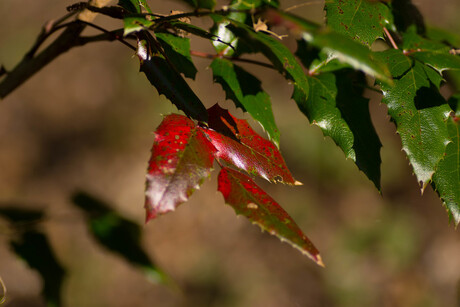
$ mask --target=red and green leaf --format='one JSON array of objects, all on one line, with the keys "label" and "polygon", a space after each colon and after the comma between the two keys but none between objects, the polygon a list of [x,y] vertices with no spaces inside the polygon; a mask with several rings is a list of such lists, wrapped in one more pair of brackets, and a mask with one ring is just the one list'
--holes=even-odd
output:
[{"label": "red and green leaf", "polygon": [[218,178],[218,189],[223,195],[226,203],[234,208],[235,212],[248,218],[251,222],[260,226],[264,230],[278,237],[281,241],[285,241],[309,257],[319,265],[324,266],[318,251],[311,241],[306,237],[296,223],[282,207],[259,187],[247,176],[237,171],[223,167]]},{"label": "red and green leaf", "polygon": [[[210,128],[215,130],[205,129],[204,130],[217,150],[216,157],[232,165],[253,175],[257,175],[271,182],[278,182],[297,185],[302,184],[295,180],[289,170],[277,147],[271,142],[258,135],[248,124],[246,120],[237,119],[217,105],[208,110],[209,118],[213,119],[210,123]],[[229,136],[229,131],[233,133],[234,137]]]},{"label": "red and green leaf", "polygon": [[147,221],[154,218],[158,215],[173,211],[178,206],[188,200],[189,196],[195,191],[210,174],[214,158],[214,154],[216,150],[203,133],[202,130],[197,127],[193,121],[182,115],[173,114],[166,117],[157,129],[155,133],[155,139],[152,150],[152,155],[149,164],[146,183],[146,195],[145,206],[147,213]]}]

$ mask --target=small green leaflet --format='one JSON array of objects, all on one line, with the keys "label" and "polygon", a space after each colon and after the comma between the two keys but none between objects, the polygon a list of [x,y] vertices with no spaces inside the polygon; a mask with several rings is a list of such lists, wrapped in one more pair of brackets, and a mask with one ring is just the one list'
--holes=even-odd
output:
[{"label": "small green leaflet", "polygon": [[190,40],[189,38],[177,36],[169,33],[165,33],[157,32],[156,37],[163,48],[167,57],[178,71],[184,74],[184,76],[188,78],[195,79],[196,74],[197,70],[193,63],[190,53]]},{"label": "small green leaflet", "polygon": [[259,187],[247,176],[234,170],[224,167],[221,171],[218,178],[218,189],[223,195],[226,203],[232,207],[238,215],[242,215],[249,219],[252,223],[256,224],[269,233],[278,237],[281,241],[285,241],[311,259],[320,266],[324,266],[318,251],[311,241],[306,237],[298,226],[294,221],[282,207]]},{"label": "small green leaflet", "polygon": [[226,93],[227,99],[232,99],[237,107],[241,107],[244,112],[248,112],[254,119],[260,123],[273,142],[279,145],[279,138],[280,134],[274,119],[269,95],[261,89],[261,82],[251,74],[247,72],[242,68],[225,59],[219,58],[215,58],[210,66],[213,71],[213,77],[216,83],[221,84]]},{"label": "small green leaflet", "polygon": [[124,36],[128,36],[130,34],[145,30],[152,26],[155,22],[142,17],[126,17],[122,20],[124,21]]},{"label": "small green leaflet", "polygon": [[383,38],[383,27],[392,28],[393,18],[389,7],[385,4],[379,1],[359,0],[327,0],[325,3],[325,8],[327,21],[327,25],[339,33],[349,36],[355,40],[369,47],[369,48],[376,39]]},{"label": "small green leaflet", "polygon": [[380,58],[387,62],[394,78],[394,87],[380,83],[384,96],[382,101],[387,104],[389,114],[396,124],[398,133],[401,137],[403,150],[406,152],[415,174],[423,189],[429,183],[438,163],[443,157],[446,146],[450,140],[447,129],[446,122],[450,112],[450,108],[436,90],[438,81],[432,82],[435,78],[440,76],[430,68],[405,56],[401,50],[392,49],[379,53]]}]

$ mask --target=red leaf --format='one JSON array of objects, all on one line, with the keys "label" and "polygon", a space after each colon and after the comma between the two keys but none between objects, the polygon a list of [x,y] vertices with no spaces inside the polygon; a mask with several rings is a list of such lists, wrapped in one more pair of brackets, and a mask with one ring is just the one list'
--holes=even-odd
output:
[{"label": "red leaf", "polygon": [[[271,182],[279,182],[289,184],[300,185],[301,183],[295,180],[289,170],[277,147],[271,142],[263,138],[254,131],[246,121],[233,117],[228,111],[221,108],[216,104],[212,108],[208,109],[209,120],[209,127],[215,130],[205,129],[204,130],[217,150],[216,157],[234,166],[251,174],[259,176]],[[236,140],[228,136],[229,130],[235,135]]]},{"label": "red leaf", "polygon": [[249,178],[245,175],[237,171],[223,167],[218,178],[218,189],[223,195],[227,204],[233,207],[236,213],[244,216],[271,234],[277,236],[281,241],[285,241],[293,246],[309,257],[319,265],[324,266],[318,251],[308,238],[304,234],[287,212]]},{"label": "red leaf", "polygon": [[185,202],[192,193],[201,185],[204,180],[211,172],[216,150],[203,133],[202,130],[197,127],[193,121],[182,115],[173,114],[167,116],[162,122],[155,132],[155,139],[152,150],[152,154],[149,165],[146,183],[146,192],[145,206],[147,213],[147,221],[154,218],[158,215],[173,211],[179,205]]}]

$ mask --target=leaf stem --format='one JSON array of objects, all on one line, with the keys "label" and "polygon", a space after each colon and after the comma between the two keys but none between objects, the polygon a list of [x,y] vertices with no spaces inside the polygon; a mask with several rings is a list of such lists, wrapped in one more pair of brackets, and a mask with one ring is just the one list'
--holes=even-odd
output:
[{"label": "leaf stem", "polygon": [[383,28],[383,29],[386,36],[390,42],[392,47],[395,49],[399,49],[392,36],[386,27]]}]

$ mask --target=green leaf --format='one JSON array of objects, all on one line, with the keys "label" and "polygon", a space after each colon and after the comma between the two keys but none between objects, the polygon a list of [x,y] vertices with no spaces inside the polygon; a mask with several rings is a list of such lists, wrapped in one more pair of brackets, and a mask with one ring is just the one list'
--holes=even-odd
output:
[{"label": "green leaf", "polygon": [[214,81],[221,84],[226,93],[227,99],[233,100],[236,106],[241,108],[244,112],[248,112],[254,119],[260,123],[269,136],[272,141],[279,145],[279,132],[274,119],[269,95],[261,89],[261,82],[255,77],[230,61],[222,58],[215,58],[210,66],[212,68]]},{"label": "green leaf", "polygon": [[181,37],[168,33],[158,33],[157,31],[156,36],[166,54],[168,58],[177,70],[184,74],[184,76],[195,80],[197,70],[193,63],[190,53],[190,39],[185,37]]},{"label": "green leaf", "polygon": [[119,0],[117,4],[123,7],[123,8],[132,13],[142,13],[146,12],[151,14],[152,12],[148,5],[146,0]]},{"label": "green leaf", "polygon": [[393,23],[391,11],[387,5],[379,1],[359,0],[349,0],[345,1],[341,0],[329,0],[325,2],[325,8],[327,21],[327,25],[338,32],[348,36],[370,48],[373,42],[379,38],[383,38],[383,27],[389,28]]},{"label": "green leaf", "polygon": [[353,159],[360,170],[364,172],[369,179],[374,183],[378,190],[380,190],[380,165],[381,163],[380,150],[382,146],[378,136],[373,126],[369,110],[369,99],[363,97],[364,87],[361,86],[366,83],[363,74],[348,70],[344,70],[335,73],[338,92],[336,100],[337,106],[353,135],[353,149],[355,153],[355,158]]},{"label": "green leaf", "polygon": [[270,17],[278,21],[278,24],[283,26],[290,30],[292,33],[300,35],[306,42],[328,53],[329,60],[336,58],[354,68],[372,76],[381,81],[386,83],[391,84],[391,76],[387,66],[376,57],[374,52],[372,52],[366,47],[361,44],[354,41],[347,36],[336,32],[329,28],[321,28],[317,25],[296,16],[282,12],[273,12]]},{"label": "green leaf", "polygon": [[381,58],[387,62],[394,78],[394,87],[380,83],[384,96],[382,101],[387,104],[389,113],[392,119],[396,123],[397,131],[401,138],[403,149],[406,153],[423,190],[430,180],[439,162],[443,156],[449,137],[445,120],[446,121],[450,112],[450,108],[440,94],[431,80],[431,74],[439,75],[430,68],[404,55],[402,51],[392,49],[380,53]]},{"label": "green leaf", "polygon": [[458,226],[460,222],[460,129],[458,117],[452,118],[452,117],[448,119],[447,126],[451,142],[447,146],[443,159],[439,163],[437,167],[436,172],[433,176],[433,182],[434,188],[438,193],[447,209],[451,218],[456,226]]},{"label": "green leaf", "polygon": [[44,285],[42,290],[48,306],[58,307],[61,306],[61,287],[63,283],[65,275],[65,271],[55,256],[51,247],[45,235],[39,232],[31,230],[26,232],[20,236],[19,240],[11,242],[11,244],[16,254],[20,256],[31,268],[37,270],[43,278]]},{"label": "green leaf", "polygon": [[421,51],[431,51],[441,53],[449,53],[450,47],[440,42],[427,39],[419,35],[416,31],[415,27],[412,26],[407,29],[407,31],[403,33],[402,40],[403,41],[402,45],[402,49],[407,53]]},{"label": "green leaf", "polygon": [[278,148],[271,142],[263,138],[254,131],[249,125],[246,120],[239,119],[232,116],[228,111],[223,109],[217,104],[208,109],[210,121],[209,122],[209,129],[202,129],[217,150],[215,157],[233,166],[250,174],[259,176],[264,179],[274,183],[282,183],[294,185],[300,185],[302,184],[294,179],[285,162]]},{"label": "green leaf", "polygon": [[147,33],[147,40],[138,40],[138,45],[137,54],[141,62],[140,70],[144,72],[151,84],[158,90],[159,94],[163,94],[179,109],[185,112],[185,114],[199,121],[207,121],[207,111],[203,104],[173,65],[158,51],[157,42]]},{"label": "green leaf", "polygon": [[210,10],[214,9],[214,8],[216,4],[216,0],[181,0],[196,9],[202,8],[205,9],[210,9]]},{"label": "green leaf", "polygon": [[126,17],[123,19],[124,23],[124,31],[123,35],[126,36],[130,35],[130,34],[145,30],[152,26],[155,22],[151,20],[147,20],[146,18],[140,17]]},{"label": "green leaf", "polygon": [[417,60],[432,67],[441,74],[444,70],[460,70],[460,57],[454,55],[434,52],[415,52],[410,55]]},{"label": "green leaf", "polygon": [[216,150],[203,133],[201,129],[195,125],[193,121],[182,115],[172,114],[165,118],[155,132],[155,140],[152,149],[152,154],[149,165],[146,183],[146,195],[145,206],[147,214],[147,222],[159,215],[175,210],[176,207],[185,202],[188,198],[203,182],[205,178],[209,177],[212,167],[214,159],[214,154]]},{"label": "green leaf", "polygon": [[90,231],[95,240],[105,248],[117,254],[133,265],[137,266],[143,270],[148,280],[158,283],[166,283],[170,278],[156,266],[150,259],[141,246],[141,230],[140,226],[128,220],[121,216],[112,208],[104,202],[85,192],[77,192],[72,197],[72,203],[84,211],[87,224]]},{"label": "green leaf", "polygon": [[278,40],[266,34],[260,32],[256,32],[251,28],[244,24],[232,20],[227,27],[242,40],[244,40],[246,44],[252,47],[254,52],[261,52],[271,61],[275,68],[289,80],[293,81],[294,89],[292,97],[297,103],[303,103],[308,98],[309,92],[309,87],[308,80],[301,66],[297,61],[289,49]]},{"label": "green leaf", "polygon": [[318,251],[311,241],[306,237],[296,223],[280,205],[253,182],[250,178],[243,174],[234,170],[223,167],[218,178],[218,189],[223,195],[226,203],[232,207],[238,215],[242,215],[249,219],[252,223],[256,224],[269,233],[278,237],[281,241],[285,241],[311,259],[320,266],[324,266]]}]

